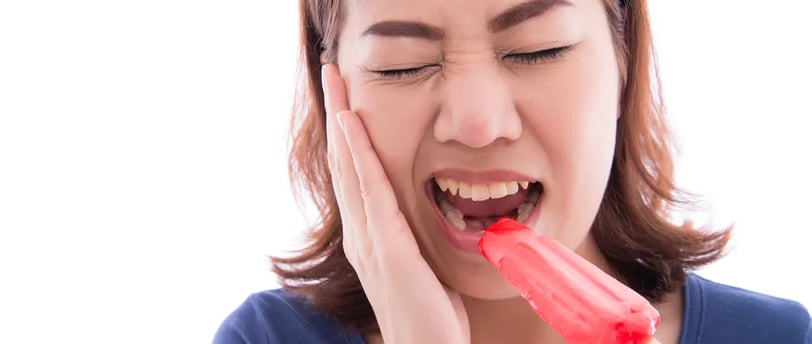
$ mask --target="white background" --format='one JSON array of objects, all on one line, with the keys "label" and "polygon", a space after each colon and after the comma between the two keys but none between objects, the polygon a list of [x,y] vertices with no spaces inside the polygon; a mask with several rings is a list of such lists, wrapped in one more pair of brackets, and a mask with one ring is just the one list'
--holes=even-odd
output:
[{"label": "white background", "polygon": [[[252,292],[277,287],[266,257],[293,249],[307,221],[293,201],[286,174],[287,123],[292,96],[298,27],[295,1],[193,1],[171,0],[111,1],[16,1],[0,2],[0,343],[207,343],[223,318]],[[810,176],[810,82],[812,75],[808,33],[812,32],[805,0],[729,1],[653,1],[652,11],[669,113],[682,147],[679,168],[680,183],[709,197],[718,225],[735,220],[737,230],[731,255],[699,273],[719,281],[800,301],[812,308],[812,284],[806,281],[812,250],[808,249]]]}]

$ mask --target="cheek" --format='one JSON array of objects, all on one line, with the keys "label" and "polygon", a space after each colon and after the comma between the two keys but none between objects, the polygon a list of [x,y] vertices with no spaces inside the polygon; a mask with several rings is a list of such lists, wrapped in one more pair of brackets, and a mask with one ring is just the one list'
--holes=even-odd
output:
[{"label": "cheek", "polygon": [[378,156],[398,197],[407,197],[415,193],[413,170],[415,156],[420,144],[430,125],[432,109],[427,96],[421,89],[410,89],[389,85],[379,85],[345,78],[350,95],[350,106],[362,119]]},{"label": "cheek", "polygon": [[523,101],[528,130],[534,133],[547,159],[550,187],[546,196],[550,216],[545,232],[555,232],[559,239],[573,247],[582,241],[592,223],[603,196],[614,155],[617,116],[619,83],[617,67],[613,58],[605,58],[612,50],[592,53],[587,52],[578,59],[562,65],[561,69],[550,73],[542,80],[536,82],[534,97],[528,92]]},{"label": "cheek", "polygon": [[593,62],[607,59],[581,59],[570,63],[547,75],[533,85],[525,85],[520,88],[526,90],[520,101],[520,111],[526,112],[524,118],[529,130],[535,133],[545,151],[554,162],[582,163],[592,157],[610,155],[613,150],[618,99],[618,79],[616,66],[610,63],[599,63]]}]

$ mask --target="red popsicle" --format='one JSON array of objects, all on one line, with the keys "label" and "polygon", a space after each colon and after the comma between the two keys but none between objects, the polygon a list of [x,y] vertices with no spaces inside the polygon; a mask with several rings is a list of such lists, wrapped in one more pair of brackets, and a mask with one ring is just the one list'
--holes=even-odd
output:
[{"label": "red popsicle", "polygon": [[480,239],[479,250],[491,264],[495,266],[506,279],[517,288],[539,316],[561,335],[570,344],[647,344],[653,337],[660,320],[659,312],[644,298],[577,254],[546,236],[535,234],[524,225],[511,219],[503,218],[488,228]]}]

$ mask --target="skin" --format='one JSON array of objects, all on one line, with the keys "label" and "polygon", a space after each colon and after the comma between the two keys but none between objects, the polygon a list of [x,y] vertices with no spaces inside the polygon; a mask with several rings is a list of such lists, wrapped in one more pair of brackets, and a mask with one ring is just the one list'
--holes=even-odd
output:
[{"label": "skin", "polygon": [[[477,171],[504,167],[533,177],[544,185],[540,214],[532,229],[555,239],[606,271],[610,269],[588,232],[601,202],[613,158],[620,88],[617,63],[603,6],[600,0],[572,0],[570,5],[554,6],[542,14],[500,31],[489,30],[489,19],[523,2],[519,0],[347,0],[346,20],[339,38],[338,63],[324,68],[330,164],[344,227],[344,249],[357,272],[381,326],[381,335],[367,337],[369,342],[405,343],[414,342],[485,343],[517,342],[563,343],[562,339],[541,320],[508,282],[480,256],[460,251],[447,242],[433,213],[434,201],[423,191],[433,172],[447,167]],[[387,20],[419,21],[443,29],[443,38],[436,40],[363,34],[372,24]],[[657,338],[664,343],[677,343],[679,332],[681,295],[675,294],[658,307],[663,317]],[[516,54],[566,47],[562,53],[530,62],[519,59]],[[386,77],[379,72],[406,69],[415,73],[396,79]]]}]

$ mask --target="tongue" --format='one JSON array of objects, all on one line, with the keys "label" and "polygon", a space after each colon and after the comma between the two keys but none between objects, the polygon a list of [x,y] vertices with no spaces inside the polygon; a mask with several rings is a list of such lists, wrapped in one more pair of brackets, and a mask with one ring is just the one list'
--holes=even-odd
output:
[{"label": "tongue", "polygon": [[475,201],[459,197],[446,192],[445,196],[453,206],[462,212],[466,217],[488,217],[508,215],[522,204],[527,197],[528,190],[524,189],[520,189],[518,193],[498,199],[490,199],[483,201]]}]

